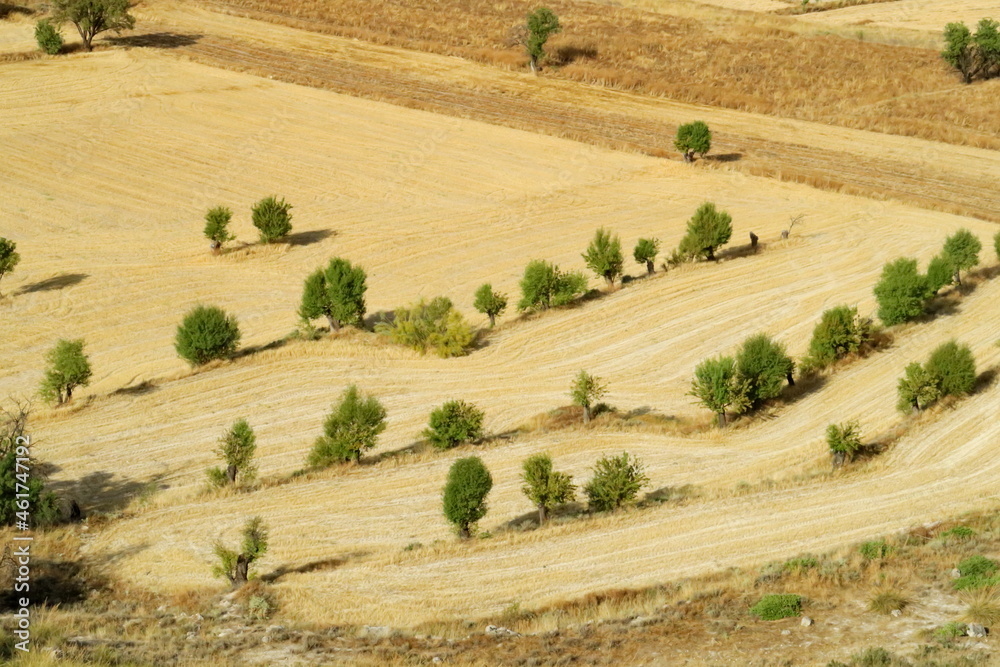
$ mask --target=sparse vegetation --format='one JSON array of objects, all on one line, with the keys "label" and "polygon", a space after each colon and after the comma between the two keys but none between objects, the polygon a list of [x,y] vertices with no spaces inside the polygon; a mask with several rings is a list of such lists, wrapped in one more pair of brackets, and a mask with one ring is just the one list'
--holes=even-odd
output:
[{"label": "sparse vegetation", "polygon": [[820,321],[815,327],[810,341],[808,355],[803,366],[810,369],[822,369],[851,354],[855,354],[872,341],[873,334],[871,320],[860,316],[856,307],[843,305],[824,311]]},{"label": "sparse vegetation", "polygon": [[878,317],[887,327],[914,319],[924,314],[927,300],[931,295],[931,290],[926,276],[918,272],[916,259],[900,258],[884,266],[880,281],[874,288],[875,297],[878,302]]},{"label": "sparse vegetation", "polygon": [[645,475],[643,466],[638,458],[630,457],[626,451],[620,456],[607,456],[599,459],[593,469],[593,478],[583,487],[590,509],[597,512],[612,511],[634,502],[640,490],[649,483],[649,478]]},{"label": "sparse vegetation", "polygon": [[36,22],[34,34],[37,44],[42,51],[49,55],[57,55],[62,49],[64,42],[61,34],[57,26],[53,25],[48,19],[42,19]]},{"label": "sparse vegetation", "polygon": [[422,300],[413,306],[396,309],[392,322],[382,321],[375,325],[375,332],[388,336],[392,342],[405,345],[423,353],[433,349],[440,357],[452,357],[467,354],[475,341],[475,334],[462,315],[453,306],[451,300],[446,297],[437,297],[429,302]]},{"label": "sparse vegetation", "polygon": [[240,550],[236,551],[225,547],[220,540],[215,543],[213,550],[219,562],[213,566],[213,574],[218,577],[227,579],[234,588],[239,588],[248,582],[251,573],[250,569],[256,561],[263,557],[268,548],[268,530],[261,517],[257,516],[247,519],[242,532],[242,541]]},{"label": "sparse vegetation", "polygon": [[826,441],[833,460],[834,467],[839,467],[846,462],[850,462],[855,454],[862,446],[860,435],[860,426],[856,419],[845,423],[828,425],[826,433]]},{"label": "sparse vegetation", "polygon": [[0,237],[0,280],[5,275],[13,271],[20,260],[20,256],[16,251],[16,243],[6,238]]},{"label": "sparse vegetation", "polygon": [[674,142],[674,147],[683,153],[685,163],[693,162],[696,154],[703,156],[711,149],[711,132],[706,123],[702,121],[695,121],[691,123],[679,125]]},{"label": "sparse vegetation", "polygon": [[265,244],[275,242],[290,234],[292,227],[290,210],[292,206],[276,196],[269,196],[256,203],[252,208],[252,224],[259,230],[260,242]]},{"label": "sparse vegetation", "polygon": [[651,275],[655,272],[654,263],[655,259],[659,251],[660,243],[658,239],[654,238],[648,239],[643,237],[637,243],[632,254],[637,264],[645,264],[647,270],[647,274]]},{"label": "sparse vegetation", "polygon": [[220,205],[212,208],[205,214],[205,222],[204,235],[211,242],[210,247],[213,252],[218,252],[225,243],[236,238],[229,232],[228,227],[232,218],[232,211],[228,207]]},{"label": "sparse vegetation", "polygon": [[801,608],[801,596],[794,594],[770,594],[762,597],[750,610],[751,614],[764,621],[772,621],[799,615]]},{"label": "sparse vegetation", "polygon": [[486,498],[493,485],[492,477],[479,457],[467,457],[455,461],[450,469],[448,479],[443,492],[444,515],[455,527],[460,538],[465,539],[470,537],[473,526],[486,515],[487,509]]},{"label": "sparse vegetation", "polygon": [[712,202],[704,202],[697,210],[687,224],[687,232],[681,241],[677,252],[683,257],[696,258],[705,258],[710,261],[715,261],[715,251],[730,240],[732,232],[732,217],[724,211],[718,211]]},{"label": "sparse vegetation", "polygon": [[507,296],[496,291],[494,291],[491,284],[487,283],[480,286],[475,293],[474,298],[474,306],[477,311],[488,316],[490,321],[490,328],[494,327],[496,322],[496,317],[503,313],[507,306],[508,301]]},{"label": "sparse vegetation", "polygon": [[484,413],[475,406],[460,400],[453,400],[445,403],[431,413],[428,428],[423,431],[423,435],[438,449],[449,449],[466,442],[471,442],[481,439],[483,434],[482,425]]},{"label": "sparse vegetation", "polygon": [[[961,271],[967,271],[979,264],[978,254],[983,246],[978,238],[967,229],[961,229],[946,239],[943,250],[943,255],[950,263],[954,271],[954,282],[961,286]],[[996,47],[1000,54],[1000,35],[996,35]]]},{"label": "sparse vegetation", "polygon": [[738,374],[735,360],[731,357],[720,356],[702,361],[696,368],[691,390],[688,394],[697,398],[700,403],[717,415],[719,428],[727,426],[726,413],[729,409],[738,415],[750,406],[748,382]]},{"label": "sparse vegetation", "polygon": [[351,385],[343,393],[339,403],[334,405],[324,424],[324,435],[317,439],[308,460],[309,465],[316,467],[325,467],[335,463],[341,463],[352,461],[359,463],[362,452],[374,448],[378,437],[385,429],[386,411],[380,402],[373,396],[363,396],[356,385]]},{"label": "sparse vegetation", "polygon": [[592,408],[595,402],[600,400],[606,393],[606,386],[600,379],[581,370],[575,379],[571,388],[570,395],[574,404],[583,408],[583,420],[584,424],[588,424],[590,420]]},{"label": "sparse vegetation", "polygon": [[367,289],[365,271],[360,267],[355,267],[347,260],[338,257],[330,260],[326,268],[317,269],[305,280],[299,314],[303,320],[308,321],[324,316],[329,323],[331,332],[337,331],[344,325],[361,326],[366,312],[365,294]]},{"label": "sparse vegetation", "polygon": [[129,0],[55,0],[53,4],[54,11],[53,22],[57,24],[69,22],[76,27],[81,37],[85,49],[89,52],[93,49],[92,41],[98,34],[109,31],[119,32],[134,28],[135,18],[128,13],[132,6]]},{"label": "sparse vegetation", "polygon": [[586,278],[579,272],[564,273],[555,265],[542,260],[533,260],[526,266],[523,278],[520,282],[522,297],[517,307],[521,311],[531,309],[544,310],[554,306],[561,306],[571,302],[586,290],[587,284]]},{"label": "sparse vegetation", "polygon": [[88,359],[83,350],[84,344],[83,339],[71,340],[62,339],[58,341],[55,347],[47,354],[46,358],[48,365],[40,390],[41,398],[50,403],[60,405],[71,400],[74,391],[77,387],[89,385],[92,374],[92,370]]},{"label": "sparse vegetation", "polygon": [[246,419],[236,421],[220,440],[220,444],[216,452],[226,464],[226,469],[216,467],[209,469],[208,474],[210,480],[214,485],[221,486],[235,484],[239,475],[239,482],[246,484],[253,481],[256,475],[256,467],[253,462],[253,457],[256,450],[256,436]]},{"label": "sparse vegetation", "polygon": [[616,280],[621,276],[624,264],[624,258],[622,253],[620,240],[618,236],[612,236],[610,232],[601,227],[596,233],[587,250],[582,256],[587,266],[599,277],[604,278],[610,288]]},{"label": "sparse vegetation", "polygon": [[187,314],[178,328],[175,339],[175,348],[179,356],[187,361],[193,366],[202,365],[216,359],[223,359],[235,353],[241,338],[241,333],[235,316],[228,315],[219,307],[198,305]]},{"label": "sparse vegetation", "polygon": [[552,509],[561,504],[572,501],[575,496],[576,487],[572,482],[572,477],[565,473],[554,471],[551,457],[544,453],[532,456],[524,461],[522,479],[523,483],[522,491],[535,505],[538,511],[539,525],[543,525],[546,521],[549,513]]}]

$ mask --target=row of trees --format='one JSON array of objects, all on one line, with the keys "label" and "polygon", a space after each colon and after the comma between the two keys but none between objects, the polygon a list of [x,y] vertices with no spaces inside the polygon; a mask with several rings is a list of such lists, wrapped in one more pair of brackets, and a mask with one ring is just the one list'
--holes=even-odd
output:
[{"label": "row of trees", "polygon": [[980,19],[975,34],[963,23],[957,22],[947,24],[944,31],[945,48],[941,55],[946,62],[960,72],[966,85],[975,78],[986,79],[1000,75],[1000,24],[989,18]]}]

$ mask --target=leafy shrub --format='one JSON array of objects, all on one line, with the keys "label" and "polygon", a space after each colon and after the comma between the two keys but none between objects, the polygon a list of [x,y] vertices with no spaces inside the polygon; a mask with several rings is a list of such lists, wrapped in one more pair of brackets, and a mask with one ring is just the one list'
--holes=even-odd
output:
[{"label": "leafy shrub", "polygon": [[860,317],[856,307],[845,306],[836,307],[825,311],[813,331],[805,366],[811,369],[823,368],[852,353],[857,353],[865,344],[870,343],[873,337],[872,324],[870,319]]},{"label": "leafy shrub", "polygon": [[660,243],[658,239],[654,238],[650,239],[642,238],[637,243],[633,252],[633,257],[637,264],[645,264],[649,275],[654,273],[654,261],[659,251]]},{"label": "leafy shrub", "polygon": [[737,374],[746,383],[747,397],[751,407],[756,407],[765,401],[780,395],[786,381],[790,384],[794,384],[792,377],[795,366],[794,361],[786,354],[785,346],[762,333],[751,336],[744,341],[736,357]]},{"label": "leafy shrub", "polygon": [[437,297],[428,303],[422,300],[416,305],[406,308],[397,308],[393,322],[380,322],[374,326],[376,332],[387,336],[395,343],[402,344],[424,353],[433,348],[441,357],[461,356],[467,353],[474,343],[475,335],[460,313],[454,309],[452,302],[446,297]]},{"label": "leafy shrub", "polygon": [[591,375],[581,370],[575,379],[573,383],[569,394],[574,404],[583,408],[584,424],[589,423],[593,404],[606,394],[606,384],[602,383],[600,378]]},{"label": "leafy shrub", "polygon": [[696,121],[680,125],[676,133],[674,143],[675,148],[683,153],[685,162],[693,162],[695,154],[705,155],[710,149],[712,136],[709,127],[702,121]]},{"label": "leafy shrub", "polygon": [[33,527],[41,527],[57,523],[61,518],[58,500],[54,493],[44,491],[44,483],[41,475],[36,472],[39,468],[29,453],[28,467],[33,471],[26,481],[23,477],[25,459],[23,449],[19,454],[18,447],[24,442],[17,440],[25,435],[30,409],[28,404],[15,402],[13,408],[0,410],[0,494],[0,526],[12,526],[18,518],[18,512],[25,512],[18,505],[18,500],[27,500],[30,508],[29,519]]},{"label": "leafy shrub", "polygon": [[958,525],[946,531],[943,531],[940,535],[941,537],[946,538],[953,537],[962,540],[969,539],[976,536],[976,531],[970,527],[962,525]]},{"label": "leafy shrub", "polygon": [[6,238],[0,237],[0,280],[6,274],[12,272],[20,260],[20,255],[16,251],[16,243]]},{"label": "leafy shrub", "polygon": [[932,295],[936,294],[942,288],[952,283],[955,270],[954,266],[948,257],[942,254],[937,256],[932,259],[928,266],[927,274],[928,288]]},{"label": "leafy shrub", "polygon": [[53,25],[48,19],[41,19],[36,24],[34,34],[37,44],[42,51],[49,55],[55,55],[59,53],[63,46],[64,42],[63,38],[57,26]]},{"label": "leafy shrub", "polygon": [[861,448],[860,427],[858,421],[850,421],[845,423],[828,425],[826,433],[827,444],[836,464],[851,460],[856,452]]},{"label": "leafy shrub", "polygon": [[907,366],[904,372],[904,377],[900,378],[897,386],[898,396],[897,408],[902,412],[907,412],[924,409],[937,400],[941,394],[936,378],[921,363],[913,362]]},{"label": "leafy shrub", "polygon": [[487,283],[480,286],[475,293],[474,298],[474,307],[479,312],[485,314],[489,317],[491,329],[495,325],[496,317],[502,313],[506,308],[508,303],[507,296],[498,292],[494,291],[491,284]]},{"label": "leafy shrub", "polygon": [[892,552],[892,548],[883,540],[865,542],[859,546],[859,551],[863,558],[867,560],[874,560],[886,558]]},{"label": "leafy shrub", "polygon": [[232,212],[228,207],[222,206],[218,206],[211,209],[206,213],[205,218],[206,224],[203,232],[206,238],[210,240],[212,249],[217,250],[226,242],[235,238],[227,229],[232,217]]},{"label": "leafy shrub", "polygon": [[49,365],[40,388],[40,396],[49,403],[60,404],[71,400],[73,391],[79,386],[87,386],[93,373],[88,359],[83,351],[84,343],[83,339],[71,340],[62,339],[58,341],[56,345],[46,356]]},{"label": "leafy shrub", "polygon": [[770,594],[764,596],[750,609],[750,613],[762,620],[769,621],[782,619],[799,615],[801,608],[801,596],[793,594]]},{"label": "leafy shrub", "polygon": [[324,435],[317,439],[308,460],[309,465],[319,467],[350,461],[360,462],[361,452],[375,447],[379,434],[385,430],[386,411],[380,402],[374,397],[363,397],[355,384],[351,385],[343,393],[340,403],[335,405],[324,423]]},{"label": "leafy shrub", "polygon": [[[982,248],[981,241],[969,230],[963,228],[947,238],[944,245],[942,253],[950,263],[954,271],[954,278],[956,283],[961,284],[961,271],[967,271],[980,263],[978,254]],[[994,46],[995,51],[1000,57],[1000,35],[996,35],[997,40]]]},{"label": "leafy shrub", "polygon": [[188,313],[177,330],[175,341],[175,348],[179,356],[186,360],[193,366],[204,364],[214,359],[222,359],[232,354],[237,348],[241,335],[236,318],[228,315],[219,307],[198,305]]},{"label": "leafy shrub", "polygon": [[451,467],[446,485],[443,492],[443,505],[445,517],[455,526],[460,538],[464,539],[471,536],[471,529],[474,524],[484,517],[487,511],[486,498],[493,485],[492,477],[479,457],[469,457],[455,461]]},{"label": "leafy shrub", "polygon": [[630,458],[626,451],[619,457],[603,457],[597,461],[593,469],[593,477],[584,488],[590,508],[595,511],[611,511],[634,501],[642,487],[649,483],[649,478],[643,474],[643,467],[638,458]]},{"label": "leafy shrub", "polygon": [[714,203],[706,202],[701,204],[687,224],[687,230],[678,247],[678,252],[682,257],[693,258],[699,258],[703,257],[710,261],[715,259],[714,253],[717,248],[725,244],[730,240],[732,232],[732,218],[726,211],[717,211]]},{"label": "leafy shrub", "polygon": [[555,265],[542,260],[532,260],[526,267],[520,284],[522,297],[518,304],[518,309],[523,311],[529,309],[544,310],[554,306],[569,304],[587,289],[587,281],[581,272],[563,272]]},{"label": "leafy shrub", "polygon": [[533,456],[524,461],[522,478],[523,484],[522,491],[535,505],[539,513],[539,525],[544,524],[546,520],[548,512],[557,505],[573,500],[576,488],[570,475],[564,473],[553,471],[552,461],[550,455],[542,453]]},{"label": "leafy shrub", "polygon": [[259,231],[261,243],[271,243],[288,235],[292,228],[290,210],[292,206],[284,201],[284,199],[279,200],[276,196],[271,196],[257,202],[252,208],[252,223]]},{"label": "leafy shrub", "polygon": [[365,271],[360,267],[353,266],[348,260],[339,257],[331,259],[326,267],[317,269],[305,280],[299,312],[300,319],[308,321],[324,316],[329,323],[331,331],[338,331],[343,324],[358,326],[362,324],[366,310],[365,295],[367,288]]},{"label": "leafy shrub", "polygon": [[448,449],[463,443],[477,440],[482,437],[482,425],[484,413],[473,405],[459,400],[447,402],[430,414],[429,427],[423,431],[423,436],[439,449]]},{"label": "leafy shrub", "polygon": [[975,555],[961,561],[957,566],[960,576],[952,582],[955,590],[971,590],[984,588],[1000,583],[1000,577],[997,576],[998,562],[980,555]]},{"label": "leafy shrub", "polygon": [[253,463],[253,456],[256,450],[256,437],[246,418],[236,421],[220,440],[220,444],[216,451],[218,455],[226,464],[226,468],[213,467],[207,471],[211,484],[218,486],[236,483],[238,474],[241,482],[247,483],[252,482],[256,475],[256,467]]},{"label": "leafy shrub", "polygon": [[887,327],[911,320],[925,313],[926,303],[931,294],[927,278],[918,272],[916,259],[900,258],[884,266],[879,283],[873,288],[878,305],[878,316]]},{"label": "leafy shrub", "polygon": [[219,562],[213,566],[213,574],[218,577],[226,579],[236,588],[246,584],[250,575],[250,569],[255,561],[259,560],[266,552],[268,548],[268,529],[263,523],[261,517],[255,516],[246,521],[242,534],[243,538],[239,552],[225,547],[219,540],[215,543],[213,550]]},{"label": "leafy shrub", "polygon": [[613,236],[607,229],[599,228],[587,250],[582,256],[586,264],[597,276],[605,279],[609,286],[613,286],[615,280],[621,276],[624,262],[619,236]]},{"label": "leafy shrub", "polygon": [[696,367],[691,389],[688,394],[695,397],[702,405],[717,414],[719,428],[726,426],[726,413],[727,409],[739,414],[748,408],[750,404],[748,396],[748,382],[738,374],[736,362],[733,358],[721,356],[704,360]]},{"label": "leafy shrub", "polygon": [[275,610],[275,606],[272,600],[268,596],[259,594],[253,594],[250,598],[247,604],[247,610],[248,614],[252,619],[260,621],[266,620],[272,616]]},{"label": "leafy shrub", "polygon": [[966,345],[959,345],[954,339],[937,347],[932,353],[926,365],[926,369],[936,380],[938,388],[942,396],[959,396],[971,393],[975,385],[976,375],[975,360],[970,348]]},{"label": "leafy shrub", "polygon": [[935,629],[933,633],[936,639],[947,640],[956,639],[965,636],[968,628],[967,624],[953,621],[947,623],[940,627]]}]

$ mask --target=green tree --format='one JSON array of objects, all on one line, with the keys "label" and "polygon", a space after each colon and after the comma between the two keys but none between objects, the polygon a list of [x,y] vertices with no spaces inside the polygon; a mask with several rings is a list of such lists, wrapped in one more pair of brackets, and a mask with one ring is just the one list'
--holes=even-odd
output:
[{"label": "green tree", "polygon": [[886,326],[890,326],[911,320],[924,314],[927,301],[931,295],[927,277],[918,272],[916,259],[900,258],[884,266],[879,283],[873,288],[878,305],[878,316]]},{"label": "green tree", "polygon": [[613,286],[616,279],[621,276],[624,263],[619,236],[612,237],[611,233],[603,228],[599,228],[596,233],[587,250],[582,256],[586,264],[597,276],[605,279],[609,287]]},{"label": "green tree", "polygon": [[290,209],[293,207],[282,199],[278,200],[276,196],[271,196],[257,202],[252,208],[252,223],[259,231],[261,243],[272,243],[288,235],[292,229]]},{"label": "green tree", "polygon": [[423,353],[433,349],[442,357],[460,356],[466,354],[475,342],[475,334],[462,315],[453,306],[452,302],[446,297],[437,297],[428,302],[422,301],[410,307],[397,308],[392,321],[381,321],[375,325],[375,332],[389,337],[392,342],[405,345]]},{"label": "green tree", "polygon": [[232,550],[226,547],[219,541],[215,543],[213,550],[219,561],[213,568],[213,574],[218,577],[227,579],[234,588],[238,588],[247,583],[249,576],[250,567],[265,554],[268,548],[269,532],[259,515],[247,520],[242,531],[242,543],[239,551]]},{"label": "green tree", "polygon": [[557,505],[572,501],[575,496],[576,487],[572,482],[572,477],[567,474],[554,471],[551,458],[546,452],[532,456],[524,461],[522,479],[523,483],[522,491],[537,508],[540,526],[546,522],[548,513]]},{"label": "green tree", "polygon": [[839,424],[829,424],[826,433],[826,439],[833,461],[834,468],[839,467],[846,461],[850,461],[862,445],[860,437],[860,426],[857,421],[853,420]]},{"label": "green tree", "polygon": [[236,421],[220,440],[220,445],[216,451],[226,464],[226,470],[217,467],[209,470],[208,474],[211,481],[218,485],[236,484],[238,474],[242,482],[252,481],[256,475],[256,467],[252,461],[256,450],[256,436],[246,419]]},{"label": "green tree", "polygon": [[[12,526],[18,521],[24,521],[35,527],[57,523],[61,519],[58,499],[53,493],[44,491],[44,483],[38,466],[30,454],[30,436],[27,432],[27,424],[30,413],[30,404],[15,400],[12,408],[0,408],[0,526]],[[30,475],[25,474],[25,466],[32,471]]]},{"label": "green tree", "polygon": [[64,42],[61,34],[57,27],[45,18],[36,22],[34,33],[37,44],[42,51],[49,55],[55,55],[59,53],[63,46]]},{"label": "green tree", "polygon": [[642,464],[638,458],[630,458],[626,451],[620,456],[603,457],[597,461],[593,469],[593,477],[585,486],[584,491],[588,499],[589,508],[594,511],[608,511],[617,509],[634,501],[642,487],[649,483],[649,478],[644,474]]},{"label": "green tree", "polygon": [[697,210],[687,224],[687,231],[679,246],[679,254],[690,257],[704,257],[711,261],[715,259],[714,253],[716,249],[729,241],[732,233],[732,217],[724,211],[717,211],[714,203],[704,202]]},{"label": "green tree", "polygon": [[211,241],[210,247],[213,252],[217,252],[221,248],[223,244],[235,238],[228,230],[228,226],[234,213],[227,207],[219,205],[213,208],[208,211],[205,216],[205,221],[204,236]]},{"label": "green tree", "polygon": [[428,428],[423,431],[422,435],[426,438],[438,449],[450,449],[462,443],[479,440],[483,434],[482,425],[485,414],[474,405],[460,400],[453,400],[445,403],[431,413]]},{"label": "green tree", "polygon": [[979,65],[971,32],[965,23],[947,23],[944,33],[944,37],[946,45],[945,49],[941,54],[942,58],[950,65],[959,70],[966,84],[970,83],[978,71]]},{"label": "green tree", "polygon": [[526,20],[524,44],[529,57],[529,64],[532,72],[537,74],[539,62],[545,57],[544,47],[550,36],[561,32],[561,27],[557,16],[549,9],[543,7],[529,13]]},{"label": "green tree", "polygon": [[979,264],[978,254],[982,248],[981,242],[971,231],[963,228],[947,238],[944,245],[943,254],[951,263],[954,269],[954,281],[961,286],[960,274],[963,270],[967,271]]},{"label": "green tree", "polygon": [[675,136],[674,145],[676,149],[683,152],[685,162],[693,162],[696,154],[705,155],[711,148],[711,132],[706,123],[702,121],[696,121],[691,123],[680,125]]},{"label": "green tree", "polygon": [[937,386],[942,396],[960,396],[969,394],[973,391],[976,380],[976,369],[974,356],[969,346],[959,344],[953,339],[937,347],[932,353],[926,365],[927,372],[935,378]]},{"label": "green tree", "polygon": [[0,280],[6,273],[11,273],[20,261],[20,256],[16,251],[16,243],[6,238],[0,237]]},{"label": "green tree", "polygon": [[[994,237],[994,249],[999,261],[1000,259],[1000,232],[997,232]],[[0,253],[0,263],[2,263],[2,253]],[[0,245],[2,245],[2,241],[0,241]]]},{"label": "green tree", "polygon": [[720,356],[720,357],[703,360],[696,368],[691,390],[688,394],[695,397],[703,405],[717,415],[720,429],[726,425],[726,411],[731,410],[737,414],[743,412],[749,405],[747,382],[738,374],[735,360],[731,357]]},{"label": "green tree", "polygon": [[601,379],[593,376],[581,370],[575,379],[571,387],[570,395],[574,404],[583,408],[583,420],[585,425],[589,423],[593,404],[606,394],[606,385],[600,381]]},{"label": "green tree", "polygon": [[842,305],[823,312],[820,322],[814,328],[805,365],[813,369],[826,367],[849,354],[857,352],[872,339],[872,328],[870,319],[860,317],[856,307]]},{"label": "green tree", "polygon": [[526,267],[523,278],[520,282],[522,297],[518,305],[518,310],[537,309],[545,310],[550,307],[564,305],[570,302],[587,289],[587,279],[579,272],[562,273],[556,265],[540,260],[532,260]]},{"label": "green tree", "polygon": [[903,412],[919,411],[926,408],[940,397],[940,389],[938,385],[937,378],[918,362],[914,362],[905,367],[904,376],[899,381],[897,386],[899,399],[896,407]]},{"label": "green tree", "polygon": [[366,311],[365,294],[367,289],[365,271],[360,267],[355,267],[347,260],[340,258],[332,258],[326,268],[317,269],[305,280],[299,314],[306,321],[325,316],[329,323],[331,332],[339,330],[343,324],[361,326]]},{"label": "green tree", "polygon": [[96,35],[108,31],[119,33],[124,30],[134,28],[135,20],[128,12],[133,7],[128,0],[53,0],[54,11],[53,22],[59,24],[70,22],[77,28],[86,51],[92,51],[92,41]]},{"label": "green tree", "polygon": [[83,339],[71,340],[62,339],[58,341],[56,345],[46,356],[48,367],[41,385],[40,392],[43,399],[51,403],[62,404],[71,400],[73,392],[77,386],[88,386],[92,373],[90,363],[83,351],[84,343]]},{"label": "green tree", "polygon": [[444,514],[448,521],[455,525],[460,538],[465,539],[471,537],[471,527],[486,515],[487,509],[486,498],[493,485],[492,477],[480,458],[474,456],[456,460],[451,466],[446,484],[443,491],[443,504]]},{"label": "green tree", "polygon": [[937,294],[939,290],[953,282],[956,271],[954,265],[948,255],[943,253],[934,257],[929,263],[927,273],[927,282],[928,290],[932,296]]},{"label": "green tree", "polygon": [[736,359],[737,372],[740,378],[746,383],[748,399],[751,407],[756,407],[765,401],[780,395],[785,381],[790,385],[794,385],[793,375],[795,367],[794,361],[788,356],[783,345],[775,341],[765,334],[761,333],[752,336],[745,340],[741,347]]},{"label": "green tree", "polygon": [[493,290],[491,284],[487,283],[480,286],[475,293],[474,298],[474,307],[479,312],[485,314],[490,318],[490,328],[495,327],[495,319],[499,315],[506,309],[508,301],[507,296]]},{"label": "green tree", "polygon": [[362,452],[375,447],[378,437],[385,429],[386,410],[376,398],[371,396],[363,397],[356,385],[351,385],[344,392],[339,403],[334,405],[324,424],[324,435],[317,439],[308,460],[309,465],[316,467],[325,467],[335,463],[341,463],[352,461],[359,463]]},{"label": "green tree", "polygon": [[235,316],[227,315],[220,307],[199,305],[190,310],[178,327],[175,339],[175,348],[179,356],[194,366],[205,364],[212,360],[226,358],[235,352],[241,338],[241,333]]},{"label": "green tree", "polygon": [[655,270],[654,267],[654,261],[659,251],[659,240],[655,238],[649,239],[642,238],[638,241],[635,247],[633,254],[636,263],[642,264],[645,263],[648,274],[653,274]]}]

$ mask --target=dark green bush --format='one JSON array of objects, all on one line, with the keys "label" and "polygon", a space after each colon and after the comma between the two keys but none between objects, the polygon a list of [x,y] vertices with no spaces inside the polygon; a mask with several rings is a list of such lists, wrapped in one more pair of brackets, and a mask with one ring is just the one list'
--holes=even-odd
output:
[{"label": "dark green bush", "polygon": [[351,461],[359,462],[362,451],[373,448],[376,444],[378,435],[384,431],[386,412],[383,406],[375,397],[362,396],[356,385],[351,385],[344,391],[339,404],[334,405],[324,424],[324,435],[317,439],[308,460],[309,465],[319,467]]},{"label": "dark green bush", "polygon": [[959,345],[954,339],[937,347],[932,353],[926,365],[926,370],[936,379],[939,390],[942,396],[959,396],[971,393],[974,388],[976,380],[976,373],[975,360],[970,348],[966,345]]},{"label": "dark green bush", "polygon": [[451,467],[446,485],[443,492],[443,507],[446,518],[455,526],[460,538],[470,538],[472,526],[486,515],[487,509],[486,498],[493,485],[492,477],[480,458],[475,456],[456,460]]},{"label": "dark green bush", "polygon": [[643,466],[637,458],[630,458],[626,451],[621,456],[604,457],[598,460],[593,469],[594,475],[584,488],[591,509],[597,511],[611,511],[634,501],[642,487],[650,481],[643,473]]},{"label": "dark green bush", "polygon": [[429,427],[423,431],[423,435],[438,449],[448,449],[464,442],[470,442],[482,438],[482,425],[484,413],[473,405],[459,400],[447,402],[432,412],[429,421]]},{"label": "dark green bush", "polygon": [[54,25],[47,19],[42,19],[37,22],[35,28],[34,35],[40,49],[49,55],[55,55],[59,53],[63,47],[64,41],[58,27]]},{"label": "dark green bush", "polygon": [[859,551],[866,560],[875,560],[885,558],[892,552],[892,548],[883,540],[870,541],[860,544]]},{"label": "dark green bush", "polygon": [[957,568],[961,576],[953,581],[953,587],[957,590],[973,590],[988,587],[1000,582],[1000,576],[997,576],[998,566],[997,562],[981,555],[975,555],[965,559],[958,564]]},{"label": "dark green bush", "polygon": [[526,267],[520,284],[522,297],[518,304],[518,310],[543,310],[556,306],[567,305],[587,290],[587,281],[581,272],[563,272],[555,265],[542,260],[532,260]]},{"label": "dark green bush", "polygon": [[871,342],[873,333],[871,320],[858,316],[857,307],[845,306],[836,307],[825,311],[813,332],[808,354],[804,365],[811,369],[821,369],[850,354],[858,352],[866,344]]},{"label": "dark green bush", "polygon": [[177,330],[175,341],[175,348],[178,354],[194,366],[204,364],[214,359],[224,358],[236,351],[241,335],[236,318],[228,315],[219,307],[198,305],[188,313]]},{"label": "dark green bush", "polygon": [[793,594],[770,594],[763,597],[750,609],[750,613],[762,620],[771,621],[799,615],[801,608],[801,596]]},{"label": "dark green bush", "polygon": [[878,316],[887,327],[911,320],[924,314],[926,309],[926,303],[932,293],[926,276],[918,273],[916,260],[911,258],[901,258],[885,265],[879,283],[873,288],[878,305]]},{"label": "dark green bush", "polygon": [[257,202],[252,209],[252,223],[259,231],[261,243],[271,243],[288,235],[292,228],[290,210],[292,206],[284,201],[284,199],[279,200],[276,196],[271,196]]}]

